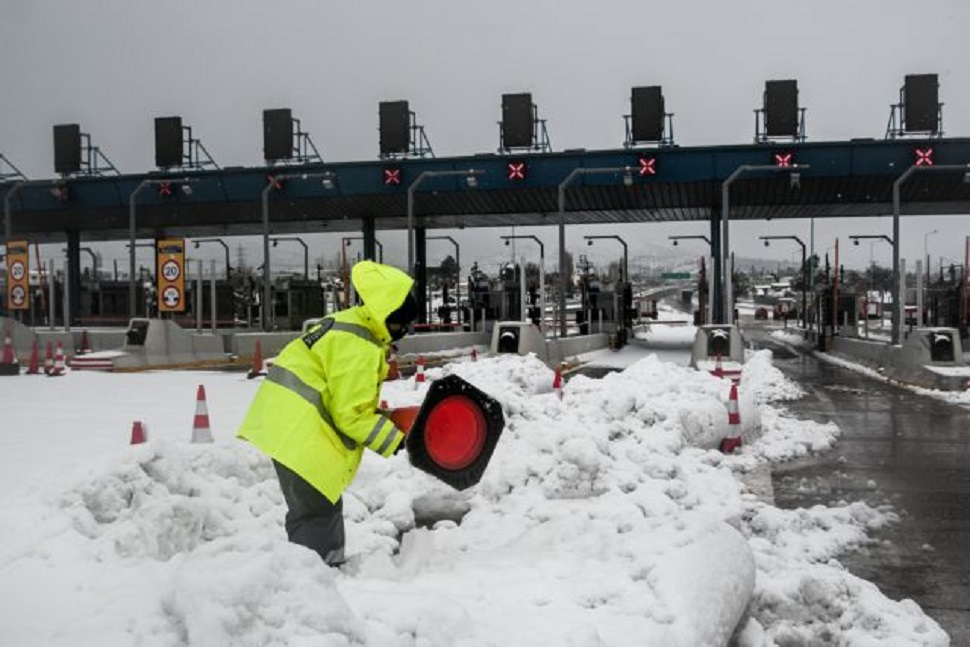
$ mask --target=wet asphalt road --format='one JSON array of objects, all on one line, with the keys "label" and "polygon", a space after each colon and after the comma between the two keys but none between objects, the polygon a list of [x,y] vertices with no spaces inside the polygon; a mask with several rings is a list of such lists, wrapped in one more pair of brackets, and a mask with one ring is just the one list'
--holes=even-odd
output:
[{"label": "wet asphalt road", "polygon": [[842,556],[840,560],[853,573],[872,582],[893,599],[912,598],[950,634],[953,645],[970,646],[970,410],[895,387],[786,349],[772,342],[761,329],[747,329],[744,335],[752,347],[773,349],[777,367],[808,390],[806,398],[785,405],[801,418],[836,422],[843,431],[836,448],[820,456],[775,468],[772,478],[776,505],[783,508],[806,507],[820,503],[864,501],[873,506],[890,504],[901,520],[876,532],[874,545]]}]

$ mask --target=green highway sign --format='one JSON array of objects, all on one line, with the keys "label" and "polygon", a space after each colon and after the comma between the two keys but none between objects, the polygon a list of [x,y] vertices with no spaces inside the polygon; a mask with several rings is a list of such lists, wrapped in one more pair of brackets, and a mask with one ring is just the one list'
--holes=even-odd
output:
[{"label": "green highway sign", "polygon": [[691,278],[691,272],[664,272],[661,276],[662,279],[687,280]]}]

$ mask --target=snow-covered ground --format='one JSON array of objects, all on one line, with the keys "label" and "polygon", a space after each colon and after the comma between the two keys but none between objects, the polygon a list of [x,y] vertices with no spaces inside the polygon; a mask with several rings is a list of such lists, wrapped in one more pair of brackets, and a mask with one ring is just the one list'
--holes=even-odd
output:
[{"label": "snow-covered ground", "polygon": [[[167,372],[136,374],[71,373],[62,378],[4,378],[0,499],[0,642],[5,645],[697,645],[724,644],[742,613],[737,645],[812,644],[946,645],[946,634],[911,601],[892,601],[838,564],[839,553],[865,543],[873,530],[896,520],[893,511],[859,504],[781,511],[743,485],[746,476],[777,462],[826,450],[838,440],[838,428],[791,418],[782,405],[802,392],[773,368],[768,350],[751,356],[740,384],[746,444],[736,456],[706,448],[726,432],[726,404],[731,383],[651,356],[624,357],[625,369],[597,381],[577,376],[567,382],[561,402],[551,388],[553,373],[533,357],[468,358],[427,372],[430,379],[455,372],[501,401],[507,425],[482,483],[461,493],[412,468],[403,453],[385,461],[369,453],[345,499],[350,565],[329,569],[311,552],[285,541],[283,504],[270,462],[233,435],[259,383],[233,373]],[[205,384],[215,443],[190,445],[197,384]],[[393,406],[419,403],[426,388],[407,380],[385,384],[383,396]],[[131,423],[137,419],[147,424],[149,443],[129,446]]]}]

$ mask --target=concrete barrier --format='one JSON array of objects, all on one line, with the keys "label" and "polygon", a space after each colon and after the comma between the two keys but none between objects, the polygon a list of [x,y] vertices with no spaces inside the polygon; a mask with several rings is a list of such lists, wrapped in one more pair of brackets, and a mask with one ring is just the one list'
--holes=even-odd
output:
[{"label": "concrete barrier", "polygon": [[173,321],[158,319],[131,319],[121,354],[112,358],[114,369],[129,369],[153,367],[160,367],[218,361],[227,359],[223,346],[223,340],[218,336],[197,334],[182,328]]},{"label": "concrete barrier", "polygon": [[902,346],[894,346],[881,342],[837,336],[830,338],[827,345],[829,352],[882,373],[886,377],[905,383],[925,388],[952,391],[965,390],[970,382],[970,366],[966,366],[958,331],[953,328],[919,328],[910,332]]},{"label": "concrete barrier", "polygon": [[735,377],[739,376],[744,362],[744,341],[738,327],[734,325],[719,324],[699,326],[696,332],[689,365],[698,370],[712,372],[716,370],[718,356],[721,360],[721,366],[724,376]]},{"label": "concrete barrier", "polygon": [[564,338],[546,339],[535,325],[527,322],[510,321],[512,322],[496,322],[491,335],[490,354],[511,353],[522,355],[533,353],[550,368],[555,368],[564,360],[574,356],[608,347],[609,343],[609,334],[604,333]]},{"label": "concrete barrier", "polygon": [[406,337],[396,344],[398,348],[398,355],[413,354],[424,354],[452,349],[487,345],[489,338],[488,332],[480,331],[474,332],[450,332],[413,334]]}]

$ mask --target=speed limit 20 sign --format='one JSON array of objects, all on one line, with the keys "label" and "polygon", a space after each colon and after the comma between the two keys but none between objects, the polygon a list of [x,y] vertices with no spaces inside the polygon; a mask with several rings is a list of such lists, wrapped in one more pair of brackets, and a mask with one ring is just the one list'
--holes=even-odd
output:
[{"label": "speed limit 20 sign", "polygon": [[7,309],[12,310],[29,310],[29,244],[25,241],[9,241],[6,247],[6,259],[7,275],[6,279],[7,291]]},{"label": "speed limit 20 sign", "polygon": [[185,274],[184,270],[185,254],[185,241],[181,238],[157,239],[156,245],[157,279],[158,308],[159,312],[184,312],[186,308],[185,297]]}]

